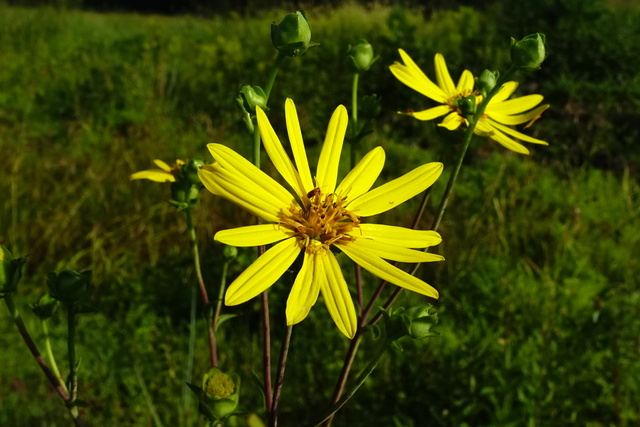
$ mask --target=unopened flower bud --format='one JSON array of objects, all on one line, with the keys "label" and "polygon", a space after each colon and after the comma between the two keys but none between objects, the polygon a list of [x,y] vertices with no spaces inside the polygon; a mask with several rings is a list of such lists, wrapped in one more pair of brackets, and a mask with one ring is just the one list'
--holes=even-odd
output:
[{"label": "unopened flower bud", "polygon": [[212,368],[204,375],[202,384],[203,398],[201,402],[204,406],[206,416],[211,417],[217,420],[223,420],[232,414],[238,405],[240,382],[240,378],[236,375],[230,375],[223,373],[219,368]]},{"label": "unopened flower bud", "polygon": [[80,272],[73,270],[65,270],[59,274],[53,273],[49,273],[47,277],[47,283],[52,297],[65,305],[69,306],[82,300],[86,295],[89,290],[91,271]]},{"label": "unopened flower bud", "polygon": [[436,335],[437,334],[431,331],[431,327],[437,323],[438,319],[437,314],[431,314],[432,305],[427,305],[423,306],[413,307],[406,310],[402,307],[390,312],[384,311],[383,313],[385,320],[385,333],[388,340],[395,341],[406,336],[418,339]]},{"label": "unopened flower bud", "polygon": [[197,205],[199,198],[200,189],[199,187],[188,182],[179,181],[171,184],[171,188],[172,204],[185,206],[183,205],[193,206]]},{"label": "unopened flower bud", "polygon": [[354,66],[357,72],[361,73],[369,70],[372,65],[379,57],[374,57],[373,49],[370,43],[363,39],[359,39],[354,46],[350,46],[349,53],[349,58]]},{"label": "unopened flower bud", "polygon": [[546,56],[545,45],[545,35],[540,33],[536,33],[527,36],[518,41],[512,38],[511,41],[512,46],[510,52],[511,61],[513,65],[524,71],[531,71],[539,69]]},{"label": "unopened flower bud", "polygon": [[279,24],[271,24],[271,37],[274,47],[284,55],[292,57],[299,56],[305,53],[309,48],[317,44],[311,42],[311,28],[303,11],[296,11],[298,12],[288,14],[283,17]]},{"label": "unopened flower bud", "polygon": [[11,293],[16,291],[17,285],[22,276],[22,267],[26,261],[21,258],[15,258],[11,252],[3,246],[0,246],[0,299],[6,294]]},{"label": "unopened flower bud", "polygon": [[404,312],[408,328],[408,335],[415,339],[418,339],[436,335],[431,329],[438,321],[437,314],[430,313],[433,306],[429,305],[413,307]]},{"label": "unopened flower bud", "polygon": [[41,319],[41,320],[45,320],[52,317],[57,309],[58,305],[58,301],[52,297],[47,293],[40,298],[37,303],[30,306],[35,315]]},{"label": "unopened flower bud", "polygon": [[243,106],[245,110],[251,112],[255,112],[256,106],[258,106],[264,110],[268,110],[267,105],[267,97],[262,88],[258,86],[243,85],[240,90],[240,97],[242,100]]},{"label": "unopened flower bud", "polygon": [[474,95],[470,95],[465,97],[456,99],[455,102],[456,106],[460,109],[462,116],[466,118],[475,114],[476,110],[476,99]]},{"label": "unopened flower bud", "polygon": [[227,259],[228,261],[233,259],[237,256],[238,252],[237,247],[233,246],[225,245],[224,249],[223,250],[223,255],[226,261]]},{"label": "unopened flower bud", "polygon": [[485,97],[492,91],[496,84],[499,76],[499,71],[491,71],[486,68],[476,80],[476,83],[483,97]]},{"label": "unopened flower bud", "polygon": [[204,162],[200,159],[193,159],[188,161],[186,165],[183,166],[183,175],[186,180],[192,185],[200,185],[201,183],[200,179],[197,172],[200,166],[204,165]]}]

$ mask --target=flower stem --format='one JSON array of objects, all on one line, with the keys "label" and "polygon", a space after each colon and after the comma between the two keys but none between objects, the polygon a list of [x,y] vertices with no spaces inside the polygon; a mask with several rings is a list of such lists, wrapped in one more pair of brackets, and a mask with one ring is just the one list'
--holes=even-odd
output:
[{"label": "flower stem", "polygon": [[382,345],[380,349],[358,377],[353,388],[346,394],[332,405],[324,414],[311,424],[313,426],[317,426],[325,422],[325,426],[330,424],[335,413],[339,410],[354,396],[357,391],[376,368],[382,358],[386,353],[390,347],[392,341],[387,341]]},{"label": "flower stem", "polygon": [[[204,305],[208,308],[210,303],[207,290],[203,278],[201,270],[199,250],[192,215],[192,210],[190,206],[184,210],[185,214],[188,232],[191,244],[192,254],[194,261],[194,266],[196,274],[198,286]],[[216,338],[214,329],[210,323],[208,329],[210,352],[210,363],[212,367],[217,366],[218,363]]]},{"label": "flower stem", "polygon": [[69,402],[69,393],[53,372],[42,357],[36,345],[28,331],[20,314],[16,306],[11,293],[7,293],[3,298],[10,314],[13,319],[20,334],[31,353],[58,394],[65,402]]},{"label": "flower stem", "polygon": [[279,51],[265,83],[264,92],[268,101],[271,91],[273,87],[277,74],[281,65],[286,57],[286,56]]},{"label": "flower stem", "polygon": [[67,343],[68,345],[68,354],[69,370],[68,387],[70,395],[70,402],[73,403],[77,397],[77,369],[75,353],[75,304],[71,304],[67,306],[67,315],[68,337]]},{"label": "flower stem", "polygon": [[274,394],[269,419],[269,427],[277,427],[277,416],[278,406],[281,394],[285,371],[285,369],[292,333],[293,325],[287,325],[285,331],[281,346],[281,350],[279,360],[276,376],[276,380]]},{"label": "flower stem", "polygon": [[68,394],[68,390],[65,385],[57,365],[52,349],[49,336],[47,321],[41,318],[41,325],[43,333],[45,344],[45,351],[48,359],[51,366],[51,369],[55,375],[59,383],[64,389]]},{"label": "flower stem", "polygon": [[217,328],[218,323],[221,311],[223,299],[224,299],[224,294],[226,287],[226,282],[228,271],[229,261],[226,259],[223,265],[223,270],[221,276],[219,291],[216,303],[216,306],[212,322],[212,326],[215,332]]}]

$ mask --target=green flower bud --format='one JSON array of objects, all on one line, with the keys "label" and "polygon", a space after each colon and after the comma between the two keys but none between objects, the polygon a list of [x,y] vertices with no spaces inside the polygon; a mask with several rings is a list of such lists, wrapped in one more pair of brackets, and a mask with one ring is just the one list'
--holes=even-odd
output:
[{"label": "green flower bud", "polygon": [[268,110],[267,105],[267,97],[262,88],[258,86],[243,85],[240,90],[240,97],[242,100],[242,104],[245,111],[255,112],[257,105],[264,110]]},{"label": "green flower bud", "polygon": [[22,267],[26,261],[22,258],[15,258],[11,252],[3,246],[0,246],[0,298],[4,297],[5,294],[11,293],[16,291],[18,282],[19,282],[22,276]]},{"label": "green flower bud", "polygon": [[91,271],[80,272],[73,270],[66,270],[58,274],[53,272],[48,274],[47,279],[47,283],[52,297],[55,299],[68,306],[72,305],[82,300],[88,292],[90,284]]},{"label": "green flower bud", "polygon": [[171,184],[171,191],[172,201],[175,205],[184,207],[189,206],[191,207],[197,205],[199,198],[200,190],[199,186],[193,185],[189,182],[185,182],[181,180]]},{"label": "green flower bud", "polygon": [[374,57],[373,49],[370,43],[363,39],[359,39],[355,45],[349,47],[349,58],[354,66],[357,72],[361,73],[369,70],[372,65],[379,57]]},{"label": "green flower bud", "polygon": [[311,42],[311,28],[303,11],[297,11],[297,12],[285,15],[282,19],[279,24],[272,23],[271,28],[271,37],[274,47],[281,53],[287,56],[293,57],[302,55],[311,47],[318,44]]},{"label": "green flower bud", "polygon": [[545,45],[545,35],[540,33],[536,33],[527,36],[519,41],[512,38],[511,43],[510,57],[513,65],[524,71],[531,71],[539,69],[546,56]]},{"label": "green flower bud", "polygon": [[388,340],[395,341],[403,337],[408,336],[418,339],[436,335],[437,334],[431,331],[431,327],[437,323],[438,319],[437,314],[431,314],[432,305],[426,305],[411,308],[406,310],[402,307],[390,312],[383,311],[385,322],[385,334]]},{"label": "green flower bud", "polygon": [[496,84],[499,77],[499,71],[492,71],[485,69],[477,79],[476,77],[476,83],[483,97],[485,97],[492,91]]},{"label": "green flower bud", "polygon": [[184,178],[189,182],[189,184],[197,186],[202,185],[200,180],[197,172],[199,167],[204,165],[203,160],[199,159],[191,159],[183,166],[182,170]]},{"label": "green flower bud", "polygon": [[52,297],[47,293],[40,298],[37,303],[30,306],[35,315],[42,320],[50,319],[58,308],[58,301]]},{"label": "green flower bud", "polygon": [[225,259],[229,261],[233,259],[237,256],[238,252],[237,247],[233,246],[225,245],[224,249],[223,250],[223,255]]},{"label": "green flower bud", "polygon": [[203,376],[202,389],[202,397],[201,402],[204,407],[203,410],[205,416],[218,420],[222,420],[230,416],[237,407],[239,398],[240,378],[236,375],[228,375],[223,373],[220,369],[213,367]]},{"label": "green flower bud", "polygon": [[415,339],[418,339],[436,335],[431,329],[438,321],[438,315],[429,313],[433,307],[429,304],[424,306],[412,307],[405,311],[405,322],[407,323],[408,335]]},{"label": "green flower bud", "polygon": [[474,95],[470,95],[465,97],[456,99],[455,102],[456,106],[460,109],[461,115],[466,118],[475,114],[476,110],[476,99]]}]

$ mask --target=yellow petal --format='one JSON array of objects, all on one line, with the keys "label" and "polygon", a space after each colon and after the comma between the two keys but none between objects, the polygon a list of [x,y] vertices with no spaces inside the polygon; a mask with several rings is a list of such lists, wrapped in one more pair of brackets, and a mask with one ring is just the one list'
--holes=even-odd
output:
[{"label": "yellow petal", "polygon": [[294,101],[287,97],[285,104],[286,125],[295,163],[304,187],[307,192],[311,191],[315,186],[312,178],[304,145]]},{"label": "yellow petal", "polygon": [[339,105],[334,112],[330,120],[318,163],[316,174],[316,178],[319,188],[325,193],[333,193],[335,189],[336,185],[340,157],[348,122],[348,117],[346,109],[343,105]]},{"label": "yellow petal", "polygon": [[171,168],[168,164],[163,161],[159,159],[154,159],[153,162],[162,170],[166,172],[171,172]]},{"label": "yellow petal", "polygon": [[514,115],[501,114],[493,112],[487,113],[487,114],[492,120],[505,125],[516,125],[528,122],[539,117],[541,114],[543,112],[551,106],[547,104],[538,107],[526,113]]},{"label": "yellow petal", "polygon": [[280,278],[296,259],[300,252],[301,246],[296,238],[290,238],[277,244],[263,254],[238,276],[229,287],[225,296],[225,304],[229,306],[243,303],[256,296],[268,288],[276,281]]},{"label": "yellow petal", "polygon": [[515,152],[528,155],[529,154],[529,150],[521,144],[515,141],[508,137],[498,130],[487,123],[487,120],[480,120],[473,132],[483,136],[487,136],[496,141],[508,149]]},{"label": "yellow petal", "polygon": [[399,53],[405,65],[396,62],[389,67],[394,76],[404,84],[425,96],[439,103],[446,103],[448,97],[442,90],[427,77],[404,50],[399,49]]},{"label": "yellow petal", "polygon": [[132,180],[143,179],[147,179],[156,182],[175,182],[176,180],[174,176],[170,173],[157,169],[150,170],[146,170],[137,172],[131,175],[130,178]]},{"label": "yellow petal", "polygon": [[268,155],[274,165],[281,175],[285,180],[297,194],[300,200],[303,200],[303,196],[310,190],[305,191],[300,177],[298,173],[281,143],[262,109],[257,105],[256,110],[257,121],[263,144]]},{"label": "yellow petal", "polygon": [[435,56],[435,65],[436,77],[439,87],[449,96],[447,97],[452,97],[457,95],[456,89],[445,62],[443,55],[438,52]]},{"label": "yellow petal", "polygon": [[423,281],[392,265],[377,256],[347,242],[343,244],[339,242],[337,245],[346,255],[363,268],[376,276],[393,284],[424,295],[434,298],[438,298],[438,291]]},{"label": "yellow petal", "polygon": [[383,168],[385,160],[385,153],[382,147],[377,147],[367,153],[347,175],[336,189],[336,193],[349,199],[354,199],[368,191],[375,182]]},{"label": "yellow petal", "polygon": [[443,120],[442,122],[438,124],[439,127],[443,127],[451,131],[455,130],[466,120],[456,112],[452,112],[447,116]]},{"label": "yellow petal", "polygon": [[518,82],[513,81],[509,81],[504,84],[503,85],[495,96],[491,100],[489,104],[490,105],[493,103],[498,103],[504,101],[510,97],[514,93],[518,86]]},{"label": "yellow petal", "polygon": [[246,189],[248,191],[255,188],[257,192],[262,192],[270,194],[270,198],[279,200],[281,207],[288,208],[294,199],[292,195],[281,185],[268,175],[259,169],[243,157],[228,147],[221,144],[211,143],[207,147],[218,164],[232,175],[245,178],[244,181],[249,183]]},{"label": "yellow petal", "polygon": [[410,248],[424,248],[437,245],[442,241],[441,236],[437,232],[430,230],[417,230],[401,227],[379,224],[374,224],[368,223],[366,224],[360,224],[359,228],[356,228],[348,234],[359,239],[367,239],[376,241],[384,244],[388,244]]},{"label": "yellow petal", "polygon": [[357,247],[358,249],[387,260],[409,263],[417,263],[439,261],[445,260],[442,256],[391,244],[363,238],[357,238],[356,240],[348,243],[350,247]]},{"label": "yellow petal", "polygon": [[271,244],[292,236],[294,234],[278,224],[261,224],[235,228],[218,231],[213,239],[230,246],[247,247],[265,245]]},{"label": "yellow petal", "polygon": [[321,281],[316,279],[322,274],[320,263],[316,262],[316,254],[309,254],[305,252],[302,266],[295,280],[287,300],[286,307],[286,313],[287,325],[293,325],[299,323],[307,317],[311,309],[316,302],[319,294]]},{"label": "yellow petal", "polygon": [[545,141],[531,137],[506,126],[504,126],[490,119],[488,119],[489,122],[494,128],[523,141],[543,145],[547,145],[549,144]]},{"label": "yellow petal", "polygon": [[443,168],[443,164],[438,162],[432,162],[418,167],[404,175],[380,186],[372,190],[357,198],[347,205],[349,210],[362,217],[375,215],[390,210],[423,191],[435,182],[442,172]]},{"label": "yellow petal", "polygon": [[543,96],[538,94],[534,94],[496,103],[490,102],[485,112],[489,115],[493,113],[506,114],[520,114],[533,108],[542,102]]},{"label": "yellow petal", "polygon": [[[316,262],[320,262],[322,266],[322,271],[325,275],[325,279],[321,281],[321,291],[328,310],[331,316],[339,330],[350,339],[354,337],[357,329],[357,322],[355,308],[345,280],[339,265],[334,255],[328,250],[316,253]],[[318,256],[322,253],[324,255]]]},{"label": "yellow petal", "polygon": [[451,111],[451,107],[447,105],[441,105],[425,110],[416,112],[412,112],[406,113],[401,112],[399,113],[411,116],[417,119],[422,121],[426,121],[431,120],[444,115]]},{"label": "yellow petal", "polygon": [[[471,93],[474,87],[474,83],[475,83],[473,74],[468,70],[464,70],[460,78],[456,87],[456,91],[458,94],[463,93]],[[478,103],[482,101],[477,101]]]},{"label": "yellow petal", "polygon": [[277,198],[263,188],[256,185],[242,175],[230,173],[217,164],[203,166],[198,169],[198,176],[205,187],[214,194],[226,198],[251,213],[269,222],[278,223],[284,210],[288,208],[293,200],[292,195],[289,203],[285,205]]}]

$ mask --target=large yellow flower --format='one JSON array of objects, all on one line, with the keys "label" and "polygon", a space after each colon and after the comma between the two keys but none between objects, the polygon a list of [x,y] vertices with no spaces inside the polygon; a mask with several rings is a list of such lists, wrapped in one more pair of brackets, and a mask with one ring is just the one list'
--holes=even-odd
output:
[{"label": "large yellow flower", "polygon": [[[398,49],[404,64],[396,62],[390,66],[390,70],[401,82],[420,93],[442,105],[437,106],[423,111],[403,113],[424,121],[446,116],[439,125],[450,130],[455,130],[463,124],[468,124],[456,102],[459,99],[473,94],[476,98],[476,104],[480,104],[482,96],[474,91],[474,77],[470,71],[464,70],[456,86],[454,84],[442,55],[438,53],[434,57],[437,85],[430,80],[403,49]],[[489,102],[482,116],[478,121],[474,133],[483,136],[487,136],[513,151],[524,154],[529,154],[529,150],[516,140],[545,145],[549,145],[547,142],[528,136],[513,129],[510,126],[526,123],[533,123],[549,105],[537,106],[544,100],[541,95],[530,95],[508,100],[519,84],[513,80],[504,84],[499,91]]]},{"label": "large yellow flower", "polygon": [[337,186],[338,167],[348,119],[345,107],[340,105],[332,115],[318,161],[315,177],[311,174],[294,103],[288,98],[285,104],[287,129],[294,161],[290,159],[263,111],[257,107],[257,120],[264,147],[273,164],[293,191],[291,192],[231,149],[221,144],[208,144],[215,163],[199,168],[199,175],[205,187],[213,193],[229,200],[262,219],[266,223],[219,231],[214,238],[225,244],[242,247],[275,244],[239,275],[226,291],[225,304],[236,305],[247,301],[270,287],[303,252],[302,266],[295,280],[287,301],[286,316],[288,326],[305,319],[321,292],[329,312],[340,331],[351,339],[357,329],[355,308],[340,267],[331,247],[338,248],[354,261],[373,274],[389,282],[430,297],[437,298],[438,292],[428,284],[385,261],[416,262],[440,261],[443,257],[418,250],[440,243],[441,239],[437,232],[376,224],[363,224],[360,219],[390,210],[426,189],[440,176],[443,167],[441,163],[425,164],[398,178],[371,190],[384,165],[385,155],[381,147],[370,150]]}]

